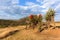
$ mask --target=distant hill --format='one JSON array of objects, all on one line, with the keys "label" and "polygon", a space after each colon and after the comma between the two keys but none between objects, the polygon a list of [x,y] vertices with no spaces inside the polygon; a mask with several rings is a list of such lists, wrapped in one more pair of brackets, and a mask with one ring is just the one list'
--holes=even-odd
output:
[{"label": "distant hill", "polygon": [[24,17],[26,18],[22,18],[18,20],[8,20],[0,19],[0,28],[2,26],[3,27],[14,26],[25,25],[26,23],[26,19],[29,17]]}]

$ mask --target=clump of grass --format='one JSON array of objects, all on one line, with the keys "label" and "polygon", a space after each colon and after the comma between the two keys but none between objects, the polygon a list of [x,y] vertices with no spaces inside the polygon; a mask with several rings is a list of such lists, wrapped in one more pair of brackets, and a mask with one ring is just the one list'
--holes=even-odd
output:
[{"label": "clump of grass", "polygon": [[0,25],[0,29],[1,28],[9,27],[7,25]]}]

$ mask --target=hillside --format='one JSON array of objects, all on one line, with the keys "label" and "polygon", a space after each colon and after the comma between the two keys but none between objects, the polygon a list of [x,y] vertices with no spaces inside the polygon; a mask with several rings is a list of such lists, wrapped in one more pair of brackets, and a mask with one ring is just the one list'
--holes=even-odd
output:
[{"label": "hillside", "polygon": [[0,26],[6,27],[10,26],[14,26],[25,25],[26,23],[26,18],[28,17],[24,18],[23,18],[19,20],[8,20],[0,19]]}]

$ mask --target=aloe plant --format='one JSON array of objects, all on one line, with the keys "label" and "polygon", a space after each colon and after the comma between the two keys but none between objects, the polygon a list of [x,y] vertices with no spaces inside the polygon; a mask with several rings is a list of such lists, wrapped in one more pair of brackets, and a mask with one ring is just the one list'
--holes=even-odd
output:
[{"label": "aloe plant", "polygon": [[53,9],[49,9],[46,14],[45,17],[45,19],[47,23],[47,27],[49,28],[50,26],[50,22],[54,22],[55,11]]},{"label": "aloe plant", "polygon": [[30,27],[33,27],[34,21],[34,15],[30,15],[29,17]]},{"label": "aloe plant", "polygon": [[39,31],[41,31],[42,27],[42,21],[43,19],[42,14],[39,14],[38,17],[38,21]]}]

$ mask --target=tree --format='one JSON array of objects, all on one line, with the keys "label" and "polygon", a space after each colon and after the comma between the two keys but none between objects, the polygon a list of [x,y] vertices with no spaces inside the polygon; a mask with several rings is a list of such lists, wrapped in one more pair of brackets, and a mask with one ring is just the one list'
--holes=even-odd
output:
[{"label": "tree", "polygon": [[26,29],[27,29],[29,24],[29,20],[27,16],[26,21]]},{"label": "tree", "polygon": [[33,27],[34,21],[34,15],[30,15],[29,17],[30,27]]},{"label": "tree", "polygon": [[34,29],[36,26],[38,22],[37,17],[37,15],[30,15],[29,18],[30,23],[30,27],[32,27]]},{"label": "tree", "polygon": [[49,9],[46,14],[45,17],[45,19],[47,23],[47,27],[49,28],[50,26],[50,22],[53,22],[55,25],[54,21],[55,11],[53,9]]},{"label": "tree", "polygon": [[42,21],[43,19],[42,14],[39,14],[38,17],[38,22],[39,30],[41,33],[42,29]]},{"label": "tree", "polygon": [[50,9],[50,10],[51,22],[53,27],[57,27],[55,25],[54,16],[55,18],[55,10],[54,9]]}]

